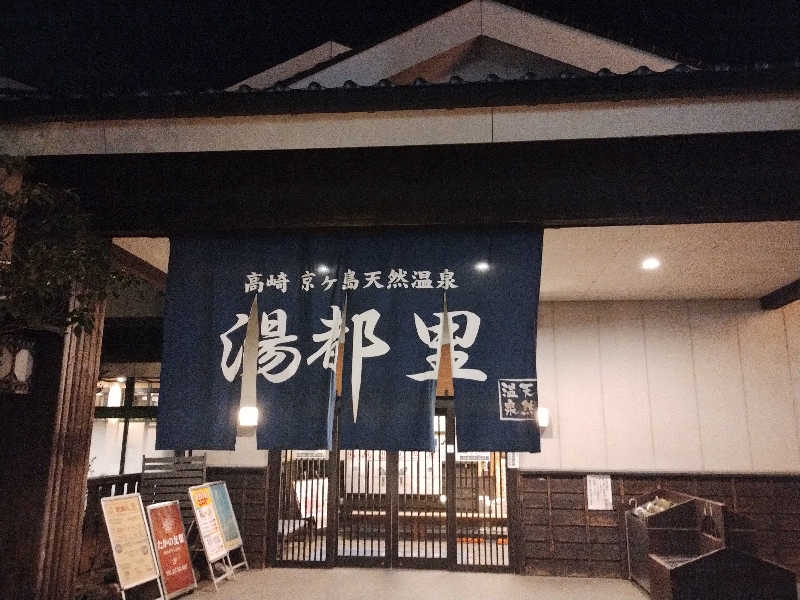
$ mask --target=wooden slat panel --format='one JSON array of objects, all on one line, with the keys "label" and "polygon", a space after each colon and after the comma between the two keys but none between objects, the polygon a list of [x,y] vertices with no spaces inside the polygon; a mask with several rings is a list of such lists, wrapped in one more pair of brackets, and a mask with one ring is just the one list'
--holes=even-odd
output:
[{"label": "wooden slat panel", "polygon": [[699,301],[689,303],[690,313],[691,335],[694,351],[694,365],[704,468],[710,470],[737,470],[748,471],[752,469],[752,461],[739,351],[738,328],[738,314],[742,307],[731,302]]},{"label": "wooden slat panel", "polygon": [[753,468],[757,471],[800,471],[800,453],[796,421],[786,334],[782,311],[762,311],[755,307],[752,312],[743,313],[739,320],[739,337],[745,396],[747,407],[747,419],[752,448]]},{"label": "wooden slat panel", "polygon": [[607,462],[605,422],[601,384],[598,334],[595,303],[583,302],[564,302],[555,304],[554,321],[556,384],[560,419],[561,457],[562,467],[606,468]]},{"label": "wooden slat panel", "polygon": [[173,480],[177,481],[190,480],[203,479],[204,476],[203,471],[192,471],[172,472],[163,471],[155,473],[149,472],[142,473],[142,482],[147,483],[158,482],[159,480],[168,481]]},{"label": "wooden slat panel", "polygon": [[608,453],[608,467],[612,469],[647,470],[654,468],[654,451],[647,374],[642,303],[636,302],[600,302],[597,307],[598,313],[602,390]]}]

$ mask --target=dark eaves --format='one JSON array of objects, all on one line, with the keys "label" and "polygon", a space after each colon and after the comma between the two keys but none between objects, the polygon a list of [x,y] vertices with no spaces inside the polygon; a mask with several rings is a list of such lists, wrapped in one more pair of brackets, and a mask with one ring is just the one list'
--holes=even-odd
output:
[{"label": "dark eaves", "polygon": [[263,90],[244,85],[232,92],[216,90],[121,93],[106,92],[100,95],[62,95],[56,92],[26,91],[0,89],[0,122],[31,122],[265,115],[360,112],[509,106],[687,97],[711,97],[736,94],[789,93],[800,91],[800,58],[791,63],[774,64],[762,63],[747,66],[719,64],[700,69],[682,65],[658,74],[642,66],[629,73],[619,75],[605,68],[592,75],[563,72],[556,78],[540,78],[536,73],[529,73],[519,79],[504,80],[490,73],[482,81],[466,81],[455,75],[447,83],[432,84],[418,77],[411,85],[397,85],[384,78],[373,85],[363,86],[348,79],[340,87],[326,88],[314,81],[303,89],[295,89],[282,82]]}]

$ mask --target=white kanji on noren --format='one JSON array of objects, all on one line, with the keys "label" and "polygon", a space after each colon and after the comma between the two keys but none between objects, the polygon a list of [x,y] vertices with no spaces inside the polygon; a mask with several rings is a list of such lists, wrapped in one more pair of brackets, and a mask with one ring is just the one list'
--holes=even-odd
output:
[{"label": "white kanji on noren", "polygon": [[[451,355],[453,366],[452,375],[453,379],[465,379],[477,381],[486,381],[487,377],[486,373],[478,369],[464,367],[469,358],[467,352],[455,348],[469,348],[476,341],[481,321],[478,315],[469,311],[449,311],[449,328],[452,339],[452,350]],[[443,313],[433,313],[438,320],[438,324],[428,327],[423,320],[415,312],[414,317],[417,333],[421,341],[437,352],[425,358],[431,367],[430,371],[408,375],[406,376],[417,381],[432,380],[437,379],[441,342]],[[460,321],[462,317],[465,321],[461,335],[455,335],[462,327]]]},{"label": "white kanji on noren", "polygon": [[219,336],[223,346],[222,356],[220,365],[223,375],[227,381],[232,382],[238,374],[241,368],[243,355],[243,348],[240,346],[232,362],[230,360],[230,355],[233,348],[233,344],[228,336],[249,322],[249,315],[240,313],[236,315],[237,321],[232,327]]},{"label": "white kanji on noren", "polygon": [[380,283],[381,271],[373,271],[371,272],[364,272],[364,276],[366,279],[363,288],[364,289],[371,287],[380,288],[386,287]]},{"label": "white kanji on noren", "polygon": [[[375,334],[375,329],[381,314],[376,309],[371,309],[359,314],[354,314],[352,318],[353,328],[353,342],[351,376],[351,383],[353,414],[354,423],[357,419],[362,373],[363,359],[381,356],[389,352],[390,346]],[[369,341],[370,345],[364,346],[365,340]]]},{"label": "white kanji on noren", "polygon": [[279,290],[283,293],[286,293],[289,280],[285,272],[281,272],[276,276],[271,273],[268,279],[265,283],[266,287],[274,287]]},{"label": "white kanji on noren", "polygon": [[313,283],[312,284],[312,280],[315,276],[315,273],[306,270],[302,276],[301,274],[301,287],[302,291],[307,292],[311,289],[315,287]]},{"label": "white kanji on noren", "polygon": [[344,274],[342,286],[342,290],[354,290],[358,288],[359,284],[359,280],[355,276],[355,271],[348,269]]},{"label": "white kanji on noren", "polygon": [[262,292],[264,287],[264,283],[261,279],[262,275],[261,273],[252,272],[247,275],[247,282],[245,282],[244,289],[245,293],[253,292],[254,291],[258,292]]},{"label": "white kanji on noren", "polygon": [[439,280],[437,283],[437,288],[441,288],[445,290],[452,288],[456,288],[460,287],[455,283],[455,273],[452,272],[445,268],[439,275]]},{"label": "white kanji on noren", "polygon": [[528,421],[535,421],[537,417],[537,393],[536,386],[538,381],[534,378],[527,379],[498,379],[498,400],[501,420]]},{"label": "white kanji on noren", "polygon": [[431,274],[431,271],[412,271],[412,278],[411,287],[421,289],[433,289],[433,282],[430,278]]},{"label": "white kanji on noren", "polygon": [[517,398],[518,396],[516,390],[516,383],[505,382],[501,382],[501,393],[503,397],[508,398]]},{"label": "white kanji on noren", "polygon": [[387,287],[390,289],[399,288],[408,288],[409,284],[407,278],[408,272],[401,268],[395,269],[391,269],[389,275],[388,283]]},{"label": "white kanji on noren", "polygon": [[[257,372],[263,376],[271,383],[280,383],[289,379],[297,372],[301,359],[300,352],[295,348],[283,345],[297,341],[297,335],[286,335],[287,315],[283,309],[276,309],[271,312],[262,314],[260,336],[258,347],[258,367]],[[288,360],[288,364],[280,368]]]},{"label": "white kanji on noren", "polygon": [[337,282],[337,279],[335,278],[332,279],[327,276],[329,275],[325,275],[323,280],[320,286],[324,286],[324,291],[329,291],[333,285]]},{"label": "white kanji on noren", "polygon": [[[321,356],[323,357],[322,364],[323,368],[335,370],[338,351],[338,344],[342,322],[342,317],[341,310],[339,306],[332,305],[332,319],[319,319],[328,331],[313,334],[312,338],[314,342],[321,343],[320,348],[313,354],[306,359],[307,364],[310,365]],[[345,328],[345,332],[349,332],[349,328]]]}]

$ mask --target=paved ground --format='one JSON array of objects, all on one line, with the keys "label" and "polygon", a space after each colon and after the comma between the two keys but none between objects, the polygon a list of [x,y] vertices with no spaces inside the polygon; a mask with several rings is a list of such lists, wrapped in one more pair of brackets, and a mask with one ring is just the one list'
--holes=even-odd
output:
[{"label": "paved ground", "polygon": [[235,580],[221,582],[218,594],[207,580],[202,582],[200,591],[187,598],[196,597],[221,600],[271,600],[275,599],[332,600],[379,599],[394,600],[591,600],[643,600],[649,597],[627,580],[522,576],[507,574],[467,573],[440,571],[337,568],[333,569],[302,569],[274,568],[237,573]]}]

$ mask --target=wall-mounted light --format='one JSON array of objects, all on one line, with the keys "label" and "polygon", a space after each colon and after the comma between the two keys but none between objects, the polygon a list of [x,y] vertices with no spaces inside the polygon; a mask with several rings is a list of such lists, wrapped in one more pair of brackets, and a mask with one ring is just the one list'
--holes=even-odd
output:
[{"label": "wall-mounted light", "polygon": [[324,264],[321,264],[317,266],[316,271],[321,274],[325,274],[329,272],[329,268]]},{"label": "wall-mounted light", "polygon": [[661,261],[656,257],[652,256],[644,259],[641,264],[641,268],[645,270],[655,270],[661,266]]},{"label": "wall-mounted light", "polygon": [[488,271],[490,267],[489,263],[486,261],[478,261],[474,266],[474,267],[477,271],[484,272]]},{"label": "wall-mounted light", "polygon": [[538,425],[540,429],[546,429],[550,424],[550,414],[548,409],[543,407],[537,407],[537,419]]},{"label": "wall-mounted light", "polygon": [[256,427],[258,423],[258,408],[254,406],[244,406],[239,409],[239,425],[242,427]]}]

